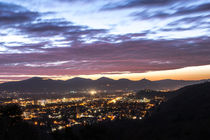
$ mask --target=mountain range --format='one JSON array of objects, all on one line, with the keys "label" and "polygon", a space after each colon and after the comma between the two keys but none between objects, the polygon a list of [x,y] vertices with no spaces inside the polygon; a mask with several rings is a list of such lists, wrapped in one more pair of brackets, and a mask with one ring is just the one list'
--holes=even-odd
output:
[{"label": "mountain range", "polygon": [[169,79],[156,81],[151,81],[147,79],[143,79],[138,81],[132,81],[127,79],[123,79],[115,80],[109,78],[103,77],[96,80],[87,79],[78,77],[71,79],[65,81],[59,80],[46,79],[38,77],[35,77],[21,81],[13,82],[9,82],[0,84],[0,91],[17,92],[62,92],[74,90],[92,90],[90,89],[105,90],[109,91],[118,90],[141,90],[145,89],[158,90],[175,90],[185,86],[194,84],[201,83],[208,80],[189,81],[181,80],[173,80]]}]

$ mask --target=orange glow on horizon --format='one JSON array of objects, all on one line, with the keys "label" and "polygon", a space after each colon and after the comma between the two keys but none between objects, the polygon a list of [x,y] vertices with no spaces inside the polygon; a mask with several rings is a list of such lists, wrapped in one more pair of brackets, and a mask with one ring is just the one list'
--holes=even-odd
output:
[{"label": "orange glow on horizon", "polygon": [[[12,81],[20,81],[16,79],[15,80],[11,79],[14,77],[22,79],[27,79],[33,77],[39,77],[48,78],[56,80],[67,80],[76,77],[87,78],[95,80],[101,78],[101,77],[105,77],[110,78],[116,80],[124,78],[126,79],[135,80],[139,80],[145,78],[153,81],[158,80],[166,79],[181,80],[193,80],[210,79],[210,65],[206,65],[202,66],[198,66],[188,67],[177,69],[169,70],[155,71],[151,71],[143,73],[133,73],[113,74],[103,74],[83,75],[77,75],[73,76],[65,75],[0,75],[0,83]],[[10,77],[10,79],[5,79],[5,76],[6,77]],[[1,79],[2,76],[4,79]]]},{"label": "orange glow on horizon", "polygon": [[97,79],[101,77],[106,77],[117,80],[123,78],[124,78],[132,80],[139,80],[145,78],[153,81],[158,80],[166,79],[183,80],[197,80],[206,79],[210,79],[210,65],[207,65],[203,66],[198,66],[188,67],[177,69],[171,70],[153,71],[143,73],[139,73],[121,74],[102,74],[88,75],[84,75],[78,76],[84,78]]}]

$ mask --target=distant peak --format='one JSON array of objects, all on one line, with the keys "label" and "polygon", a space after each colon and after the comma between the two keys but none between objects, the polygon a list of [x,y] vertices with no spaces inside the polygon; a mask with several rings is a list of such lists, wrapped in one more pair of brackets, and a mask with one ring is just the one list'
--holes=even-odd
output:
[{"label": "distant peak", "polygon": [[84,78],[79,77],[75,77],[71,79],[69,80],[71,80],[84,79]]},{"label": "distant peak", "polygon": [[144,82],[153,82],[149,80],[145,78],[144,78],[139,81]]},{"label": "distant peak", "polygon": [[66,81],[75,81],[88,80],[92,80],[90,79],[78,77],[75,77]]},{"label": "distant peak", "polygon": [[131,81],[131,80],[124,78],[120,79],[118,80],[120,81]]},{"label": "distant peak", "polygon": [[96,80],[114,80],[106,77],[102,77]]},{"label": "distant peak", "polygon": [[29,79],[26,79],[26,81],[39,81],[48,80],[52,80],[52,79],[44,77],[33,77]]},{"label": "distant peak", "polygon": [[44,78],[38,77],[33,77],[29,79],[26,80],[44,80]]},{"label": "distant peak", "polygon": [[145,78],[144,78],[140,80],[143,81],[151,81],[149,80]]}]

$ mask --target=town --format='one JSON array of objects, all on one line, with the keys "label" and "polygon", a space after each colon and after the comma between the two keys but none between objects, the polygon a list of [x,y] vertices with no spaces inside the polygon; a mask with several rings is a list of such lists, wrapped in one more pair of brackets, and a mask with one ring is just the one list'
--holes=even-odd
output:
[{"label": "town", "polygon": [[161,103],[165,101],[164,97],[155,96],[152,98],[140,97],[142,98],[137,97],[135,92],[127,92],[111,94],[101,94],[96,90],[89,90],[86,96],[68,97],[68,96],[60,98],[33,99],[28,97],[26,98],[14,97],[14,93],[7,93],[7,95],[12,95],[13,97],[6,100],[2,101],[1,100],[2,104],[16,104],[20,105],[23,111],[22,118],[27,122],[36,125],[45,129],[49,132],[51,132],[69,127],[90,125],[98,123],[108,122],[116,120],[121,120],[125,119],[132,120],[143,119],[145,116],[150,115],[150,111]]}]

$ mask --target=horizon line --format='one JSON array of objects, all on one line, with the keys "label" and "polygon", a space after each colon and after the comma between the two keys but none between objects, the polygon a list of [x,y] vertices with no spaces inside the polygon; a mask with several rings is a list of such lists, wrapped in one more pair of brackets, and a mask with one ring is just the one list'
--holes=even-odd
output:
[{"label": "horizon line", "polygon": [[210,80],[210,78],[195,80],[189,80],[185,79],[187,80],[181,79],[166,79],[152,80],[145,78],[140,79],[136,80],[127,79],[127,78],[114,79],[104,76],[101,77],[96,79],[88,78],[84,78],[79,76],[63,80],[61,79],[55,79],[47,77],[41,77],[36,76],[32,77],[20,80],[9,80],[5,82],[0,82],[0,84],[12,82],[18,82],[28,80],[35,78],[39,78],[43,80],[47,80],[60,81],[66,81],[71,80],[77,78],[85,79],[89,80],[96,81],[102,78],[106,78],[111,80],[118,81],[123,79],[131,81],[136,81],[147,80],[152,82],[159,81],[167,80],[180,81],[203,81],[207,80],[206,81]]},{"label": "horizon line", "polygon": [[102,73],[100,74],[72,75],[61,75],[57,74],[53,75],[37,74],[36,75],[28,74],[0,74],[0,83],[10,82],[15,81],[19,81],[27,79],[34,77],[39,77],[51,79],[56,80],[64,80],[62,81],[68,80],[73,78],[78,77],[82,78],[95,80],[101,78],[101,77],[105,77],[116,80],[121,79],[127,79],[133,81],[137,81],[145,78],[151,81],[155,81],[168,79],[177,80],[192,80],[190,81],[197,80],[210,79],[210,65],[204,65],[200,66],[196,66],[186,67],[178,69],[165,70],[157,71],[150,71],[142,73],[126,73],[106,74]]}]

